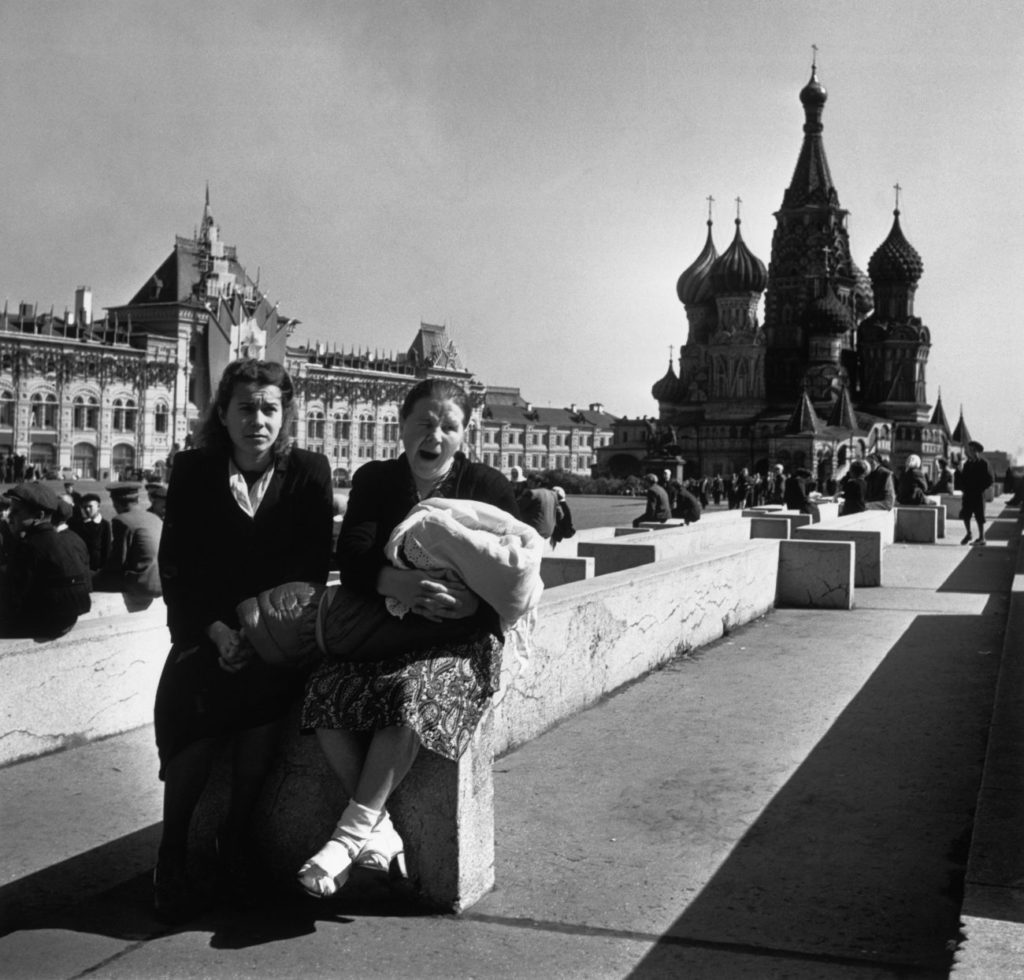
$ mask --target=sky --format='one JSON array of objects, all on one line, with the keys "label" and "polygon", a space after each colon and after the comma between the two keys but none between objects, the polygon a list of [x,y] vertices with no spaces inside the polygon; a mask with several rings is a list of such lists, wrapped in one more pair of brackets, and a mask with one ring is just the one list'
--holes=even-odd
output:
[{"label": "sky", "polygon": [[1009,0],[855,0],[708,0],[292,0],[284,2],[110,0],[4,0],[0,7],[0,165],[3,175],[0,291],[12,307],[25,300],[63,313],[79,284],[92,286],[95,308],[126,303],[201,218],[206,185],[221,235],[283,313],[301,320],[292,341],[405,351],[422,321],[446,324],[468,367],[486,385],[515,385],[536,405],[602,404],[615,415],[657,415],[650,389],[686,338],[686,319],[674,283],[703,247],[710,195],[719,252],[731,242],[738,204],[746,245],[767,264],[775,219],[802,145],[803,112],[797,95],[809,78],[813,43],[817,45],[818,76],[830,95],[823,116],[825,146],[841,205],[848,210],[853,258],[863,269],[892,226],[895,183],[900,183],[901,228],[925,264],[914,307],[933,337],[927,372],[929,402],[940,393],[952,425],[962,410],[974,439],[1024,458],[1024,366],[1018,296],[1024,259],[1024,7]]}]

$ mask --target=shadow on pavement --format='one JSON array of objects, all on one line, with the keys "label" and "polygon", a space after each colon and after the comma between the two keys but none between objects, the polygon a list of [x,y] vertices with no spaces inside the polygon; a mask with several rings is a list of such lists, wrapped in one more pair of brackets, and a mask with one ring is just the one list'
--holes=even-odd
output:
[{"label": "shadow on pavement", "polygon": [[[320,901],[306,895],[289,881],[267,880],[265,891],[241,901],[224,897],[190,922],[174,926],[163,923],[152,912],[151,871],[137,874],[139,846],[147,846],[147,855],[153,855],[159,835],[159,824],[47,869],[0,890],[3,914],[1,936],[15,931],[62,930],[141,942],[180,932],[209,932],[211,949],[240,949],[296,938],[315,932],[317,922],[344,923],[367,917],[389,918],[427,915],[407,880],[357,868],[345,888],[333,899]],[[77,881],[109,879],[114,868],[128,865],[137,871],[129,877],[123,870],[118,884],[85,897],[72,884]]]},{"label": "shadow on pavement", "polygon": [[[995,596],[989,606],[994,614],[1001,603],[1002,615],[917,617],[798,770],[768,805],[706,886],[630,975],[635,978],[691,974],[686,969],[710,943],[725,951],[758,953],[762,972],[748,976],[811,976],[878,975],[947,976],[958,937],[965,864],[983,762],[1007,604],[1005,596]],[[771,957],[792,957],[785,973],[769,973]],[[855,635],[839,639],[854,644]]]}]

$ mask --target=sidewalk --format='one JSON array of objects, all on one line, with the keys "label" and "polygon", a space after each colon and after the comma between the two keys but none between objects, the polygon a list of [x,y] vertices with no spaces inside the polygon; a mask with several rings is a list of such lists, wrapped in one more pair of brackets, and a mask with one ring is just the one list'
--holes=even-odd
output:
[{"label": "sidewalk", "polygon": [[255,911],[216,911],[183,929],[167,930],[148,915],[148,874],[159,829],[159,793],[151,731],[145,730],[0,770],[0,908],[21,918],[0,940],[0,973],[7,978],[295,977],[726,978],[947,977],[958,933],[963,874],[984,754],[1010,586],[1009,521],[995,520],[987,549],[959,547],[959,524],[950,520],[947,540],[935,546],[897,545],[886,549],[883,589],[859,589],[854,612],[780,610],[649,676],[495,763],[498,888],[461,918],[422,915],[401,889],[363,878],[332,904],[293,895],[271,895]]}]

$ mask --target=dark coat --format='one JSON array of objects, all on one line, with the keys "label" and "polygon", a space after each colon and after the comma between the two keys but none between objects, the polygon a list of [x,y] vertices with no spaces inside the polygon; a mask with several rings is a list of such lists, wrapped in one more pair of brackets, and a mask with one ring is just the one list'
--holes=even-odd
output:
[{"label": "dark coat", "polygon": [[967,459],[963,464],[960,476],[959,488],[965,498],[981,498],[986,490],[993,485],[994,479],[989,462],[980,456],[974,460]]},{"label": "dark coat", "polygon": [[162,591],[157,558],[164,523],[157,515],[136,506],[114,517],[112,523],[113,537],[110,556],[103,581],[103,588],[121,591],[140,598],[160,596]]},{"label": "dark coat", "polygon": [[227,673],[218,667],[218,652],[204,631],[216,620],[238,629],[236,607],[242,600],[289,581],[325,582],[329,571],[333,513],[333,496],[328,459],[323,455],[294,448],[280,460],[254,518],[243,512],[230,492],[228,457],[197,450],[176,453],[169,487],[158,561],[172,643],[157,691],[155,710],[155,733],[162,766],[191,742],[265,724],[282,716],[301,693],[305,680],[303,671],[283,671],[254,658],[238,673]]},{"label": "dark coat", "polygon": [[[412,473],[403,452],[399,459],[369,462],[360,467],[355,474],[337,546],[337,561],[343,583],[353,590],[367,594],[375,593],[379,572],[388,562],[383,551],[392,531],[419,501]],[[457,452],[451,473],[444,486],[445,496],[490,503],[517,517],[519,513],[512,485],[501,473],[483,464],[468,461],[463,454]]]},{"label": "dark coat", "polygon": [[928,491],[927,481],[920,469],[905,470],[900,476],[896,492],[897,503],[904,506],[925,504],[925,496]]},{"label": "dark coat", "polygon": [[14,547],[5,576],[2,614],[4,635],[52,638],[67,632],[75,623],[79,615],[90,611],[90,575],[87,550],[83,541],[69,531],[59,532],[46,520],[31,523]]},{"label": "dark coat", "polygon": [[80,537],[86,545],[89,557],[89,567],[94,572],[100,571],[106,564],[109,558],[112,541],[112,527],[110,522],[104,518],[97,522],[83,520],[80,515],[76,515],[69,523],[69,529]]},{"label": "dark coat", "polygon": [[289,581],[325,582],[329,569],[333,514],[333,496],[329,463],[322,455],[294,448],[277,465],[261,505],[253,519],[241,510],[228,488],[228,458],[196,450],[178,452],[168,489],[166,510],[158,557],[171,637],[175,643],[194,643],[204,636],[206,627],[218,620],[237,629],[236,604],[264,590]]}]

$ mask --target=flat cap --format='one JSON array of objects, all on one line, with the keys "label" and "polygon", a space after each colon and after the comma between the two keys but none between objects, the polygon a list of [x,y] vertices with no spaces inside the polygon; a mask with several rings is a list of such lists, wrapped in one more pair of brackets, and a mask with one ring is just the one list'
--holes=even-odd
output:
[{"label": "flat cap", "polygon": [[53,513],[58,509],[59,499],[55,493],[42,483],[30,482],[32,483],[21,483],[7,491],[6,496],[12,500],[17,500],[30,507]]},{"label": "flat cap", "polygon": [[142,485],[138,483],[117,483],[106,486],[111,498],[137,499]]}]

